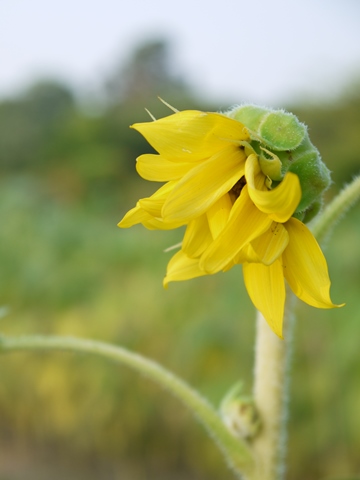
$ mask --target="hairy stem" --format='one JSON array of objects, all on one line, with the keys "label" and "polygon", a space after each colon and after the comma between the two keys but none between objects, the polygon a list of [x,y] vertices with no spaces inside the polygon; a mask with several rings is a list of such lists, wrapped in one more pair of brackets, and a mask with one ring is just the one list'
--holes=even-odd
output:
[{"label": "hairy stem", "polygon": [[255,478],[257,480],[279,480],[283,478],[285,470],[284,463],[286,441],[287,400],[289,381],[288,375],[293,318],[291,307],[294,299],[289,294],[290,300],[287,301],[284,320],[285,324],[284,340],[277,337],[270,328],[262,315],[258,312],[257,325],[257,335],[255,349],[254,387],[254,400],[262,420],[262,428],[259,434],[253,441],[253,449],[257,464]]},{"label": "hairy stem", "polygon": [[344,215],[360,198],[360,176],[358,176],[339,193],[318,217],[314,221],[311,228],[314,235],[320,243],[331,233],[336,224]]},{"label": "hairy stem", "polygon": [[182,402],[198,419],[204,426],[223,454],[227,462],[238,478],[242,478],[243,473],[246,479],[246,473],[252,470],[254,462],[248,446],[243,442],[235,438],[228,430],[213,407],[185,382],[155,362],[140,355],[129,351],[125,348],[97,341],[69,337],[32,335],[16,337],[0,336],[0,352],[4,353],[18,351],[37,351],[41,350],[51,351],[58,350],[94,354],[128,366],[143,374],[170,392]]}]

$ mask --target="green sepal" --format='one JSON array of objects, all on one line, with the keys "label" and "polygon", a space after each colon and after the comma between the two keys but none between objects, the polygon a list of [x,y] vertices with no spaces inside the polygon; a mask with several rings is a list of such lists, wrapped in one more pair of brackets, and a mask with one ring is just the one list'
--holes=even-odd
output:
[{"label": "green sepal", "polygon": [[233,110],[230,115],[236,120],[240,121],[248,128],[251,138],[260,142],[272,149],[276,151],[280,151],[293,150],[299,146],[303,140],[306,134],[306,126],[300,122],[295,115],[281,110],[275,110],[258,107],[251,105],[244,105]]},{"label": "green sepal", "polygon": [[321,161],[316,153],[309,153],[300,160],[302,161],[294,162],[288,170],[298,175],[300,181],[302,192],[302,197],[297,209],[297,211],[308,209],[321,195],[329,186],[331,182],[330,173],[326,166]]},{"label": "green sepal", "polygon": [[322,199],[321,199],[314,201],[307,209],[302,211],[298,211],[293,214],[293,217],[297,218],[299,220],[304,223],[308,223],[309,222],[321,211],[323,204]]},{"label": "green sepal", "polygon": [[307,223],[317,216],[317,214],[321,211],[323,204],[322,199],[313,202],[308,209],[304,212],[303,223]]},{"label": "green sepal", "polygon": [[331,182],[330,172],[323,162],[317,149],[312,145],[307,134],[305,139],[298,148],[291,152],[280,152],[278,155],[282,163],[284,171],[289,171],[295,173],[298,177],[300,181],[302,196],[301,200],[295,212],[300,212],[308,210],[313,203],[319,201],[323,192],[330,186]]},{"label": "green sepal", "polygon": [[262,120],[264,116],[270,110],[264,108],[253,105],[243,105],[236,108],[229,113],[229,116],[242,123],[255,135],[258,134],[258,138],[251,138],[253,139],[260,140],[259,131],[259,127]]},{"label": "green sepal", "polygon": [[302,222],[303,222],[305,216],[305,212],[304,211],[300,212],[296,212],[291,216],[297,219]]}]

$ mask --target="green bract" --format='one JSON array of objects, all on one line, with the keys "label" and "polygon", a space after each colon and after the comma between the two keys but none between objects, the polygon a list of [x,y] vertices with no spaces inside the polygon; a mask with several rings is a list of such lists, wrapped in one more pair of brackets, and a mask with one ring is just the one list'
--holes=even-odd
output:
[{"label": "green bract", "polygon": [[274,110],[251,105],[243,105],[232,110],[227,114],[232,118],[241,122],[247,127],[251,140],[250,145],[258,154],[262,171],[272,180],[274,186],[284,177],[285,173],[289,171],[298,175],[301,185],[302,197],[295,213],[297,217],[304,221],[309,221],[319,211],[321,204],[321,196],[331,183],[330,173],[326,165],[322,162],[320,154],[309,138],[306,126],[299,121],[295,115],[281,110]]}]

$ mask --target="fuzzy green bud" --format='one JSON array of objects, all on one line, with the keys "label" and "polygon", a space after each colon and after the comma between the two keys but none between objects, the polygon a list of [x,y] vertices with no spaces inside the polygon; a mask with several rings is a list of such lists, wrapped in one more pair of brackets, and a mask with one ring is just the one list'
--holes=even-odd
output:
[{"label": "fuzzy green bud", "polygon": [[252,398],[247,396],[241,395],[242,383],[239,382],[228,392],[222,401],[220,407],[220,411],[223,421],[234,435],[245,440],[250,440],[254,438],[260,430],[261,424],[260,418],[255,404]]},{"label": "fuzzy green bud", "polygon": [[326,166],[322,161],[319,152],[310,141],[306,126],[299,121],[295,115],[281,110],[275,110],[249,105],[243,105],[232,110],[228,115],[244,124],[248,130],[251,140],[250,145],[258,155],[261,169],[273,182],[271,186],[275,187],[288,171],[296,174],[300,181],[302,197],[294,215],[298,218],[302,217],[304,221],[308,221],[318,212],[322,194],[329,186],[331,182],[330,173]]}]

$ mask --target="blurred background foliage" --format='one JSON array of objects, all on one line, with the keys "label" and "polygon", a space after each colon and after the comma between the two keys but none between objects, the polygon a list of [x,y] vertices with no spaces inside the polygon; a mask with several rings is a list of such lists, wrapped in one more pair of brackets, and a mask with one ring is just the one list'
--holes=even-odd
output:
[{"label": "blurred background foliage", "polygon": [[[129,125],[149,119],[144,106],[157,118],[170,112],[157,98],[158,94],[178,109],[224,110],[231,105],[210,104],[183,79],[175,75],[166,40],[156,40],[139,46],[125,65],[115,66],[111,78],[104,79],[101,97],[76,99],[70,87],[53,79],[40,81],[13,98],[0,100],[0,216],[1,304],[7,308],[1,321],[3,333],[47,333],[80,336],[118,343],[157,360],[187,379],[217,405],[230,386],[241,377],[250,392],[254,334],[254,310],[244,290],[240,266],[227,273],[172,285],[167,292],[161,286],[169,254],[163,250],[181,239],[181,232],[149,232],[140,227],[122,231],[115,225],[138,198],[153,193],[155,186],[138,178],[134,166],[136,156],[152,150]],[[94,358],[61,354],[14,354],[0,358],[0,480],[31,479],[168,479],[210,480],[232,478],[215,447],[179,404],[146,380],[125,369]],[[360,217],[358,205],[339,225],[326,250],[332,281],[334,302],[348,304],[341,310],[323,311],[299,304],[294,346],[289,433],[289,480],[360,478],[360,360],[359,351]],[[360,88],[356,81],[343,96],[327,104],[299,104],[286,106],[308,125],[311,137],[333,174],[334,184],[327,194],[328,201],[360,170]]]}]

